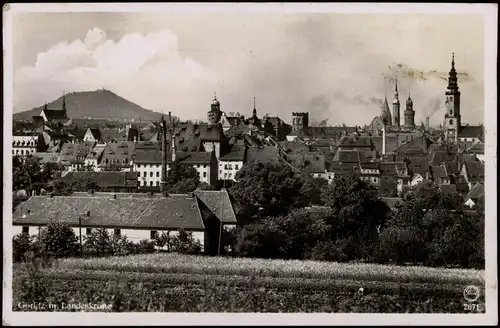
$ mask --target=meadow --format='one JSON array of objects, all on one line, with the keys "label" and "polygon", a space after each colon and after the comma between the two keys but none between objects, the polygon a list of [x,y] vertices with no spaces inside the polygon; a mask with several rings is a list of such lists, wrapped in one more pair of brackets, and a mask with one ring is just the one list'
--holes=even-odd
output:
[{"label": "meadow", "polygon": [[[112,311],[164,311],[198,312],[202,311],[225,312],[371,312],[394,313],[464,313],[463,288],[468,285],[484,286],[484,272],[479,270],[447,269],[420,267],[408,267],[368,264],[349,264],[343,263],[192,256],[167,253],[121,257],[82,259],[71,258],[59,260],[50,267],[42,270],[45,281],[50,281],[50,287],[42,290],[46,301],[55,304],[74,302],[87,302],[112,304]],[[19,268],[15,281],[21,290],[26,275]],[[27,297],[25,293],[18,293],[17,298]]]}]

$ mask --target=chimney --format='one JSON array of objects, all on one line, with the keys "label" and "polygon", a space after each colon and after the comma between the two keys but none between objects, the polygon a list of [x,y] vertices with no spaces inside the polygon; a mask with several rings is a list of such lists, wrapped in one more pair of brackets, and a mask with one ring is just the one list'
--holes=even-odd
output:
[{"label": "chimney", "polygon": [[429,128],[429,119],[431,118],[427,117],[426,118],[426,122],[425,126],[428,131]]},{"label": "chimney", "polygon": [[382,154],[385,155],[386,155],[386,131],[385,124],[382,129]]}]

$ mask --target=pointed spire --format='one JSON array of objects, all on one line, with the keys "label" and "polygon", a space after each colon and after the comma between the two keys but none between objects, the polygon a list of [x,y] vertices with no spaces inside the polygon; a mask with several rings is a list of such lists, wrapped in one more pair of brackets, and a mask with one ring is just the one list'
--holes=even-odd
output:
[{"label": "pointed spire", "polygon": [[253,97],[254,101],[253,113],[253,117],[257,117],[256,103],[255,96]]},{"label": "pointed spire", "polygon": [[448,84],[448,88],[449,90],[458,91],[458,86],[457,73],[455,67],[454,53],[452,53],[452,57],[451,68],[449,73]]},{"label": "pointed spire", "polygon": [[399,103],[398,85],[397,81],[397,77],[396,75],[395,79],[394,96],[393,103]]},{"label": "pointed spire", "polygon": [[66,105],[65,92],[63,91],[62,107],[62,110],[65,111],[66,111]]}]

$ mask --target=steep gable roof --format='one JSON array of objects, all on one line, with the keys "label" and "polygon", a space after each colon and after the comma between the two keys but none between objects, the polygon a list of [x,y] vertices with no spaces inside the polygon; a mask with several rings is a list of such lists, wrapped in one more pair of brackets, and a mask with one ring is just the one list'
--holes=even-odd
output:
[{"label": "steep gable roof", "polygon": [[77,177],[87,178],[97,182],[105,188],[118,187],[131,187],[135,188],[138,184],[138,172],[126,172],[104,171],[96,172],[88,171],[83,172],[69,172],[63,179],[67,180]]},{"label": "steep gable roof", "polygon": [[477,138],[481,139],[484,135],[484,131],[483,126],[463,126],[459,129],[458,136],[460,138]]},{"label": "steep gable roof", "polygon": [[479,199],[484,199],[485,193],[484,186],[485,185],[479,182],[474,185],[465,198],[465,201],[469,201],[467,200],[471,199],[475,201]]},{"label": "steep gable roof", "polygon": [[467,177],[470,182],[479,182],[484,183],[484,165],[482,162],[478,161],[465,161],[464,164],[466,169]]},{"label": "steep gable roof", "polygon": [[195,190],[193,193],[199,201],[207,207],[221,222],[226,223],[237,223],[236,215],[233,207],[232,202],[226,190],[216,191]]}]

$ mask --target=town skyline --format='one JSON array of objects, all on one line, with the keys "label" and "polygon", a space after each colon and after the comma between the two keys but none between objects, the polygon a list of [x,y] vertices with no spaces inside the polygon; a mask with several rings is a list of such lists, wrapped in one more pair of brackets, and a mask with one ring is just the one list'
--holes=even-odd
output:
[{"label": "town skyline", "polygon": [[[106,88],[143,107],[158,112],[172,112],[186,119],[203,119],[215,92],[225,112],[251,113],[255,96],[258,115],[277,115],[289,122],[292,111],[308,111],[314,123],[328,118],[328,124],[364,125],[379,114],[384,95],[392,99],[393,77],[398,76],[400,98],[403,102],[411,91],[417,125],[439,106],[438,110],[430,119],[431,124],[439,125],[444,113],[444,95],[451,57],[454,51],[462,95],[463,121],[473,124],[482,122],[484,85],[483,68],[483,34],[482,19],[473,15],[336,14],[206,14],[58,13],[18,13],[14,20],[14,112],[27,110],[58,98],[65,92],[87,91]],[[361,22],[370,28],[358,29]],[[241,36],[233,41],[233,34]],[[49,70],[53,78],[47,80]],[[462,24],[464,19],[471,24]]]}]

